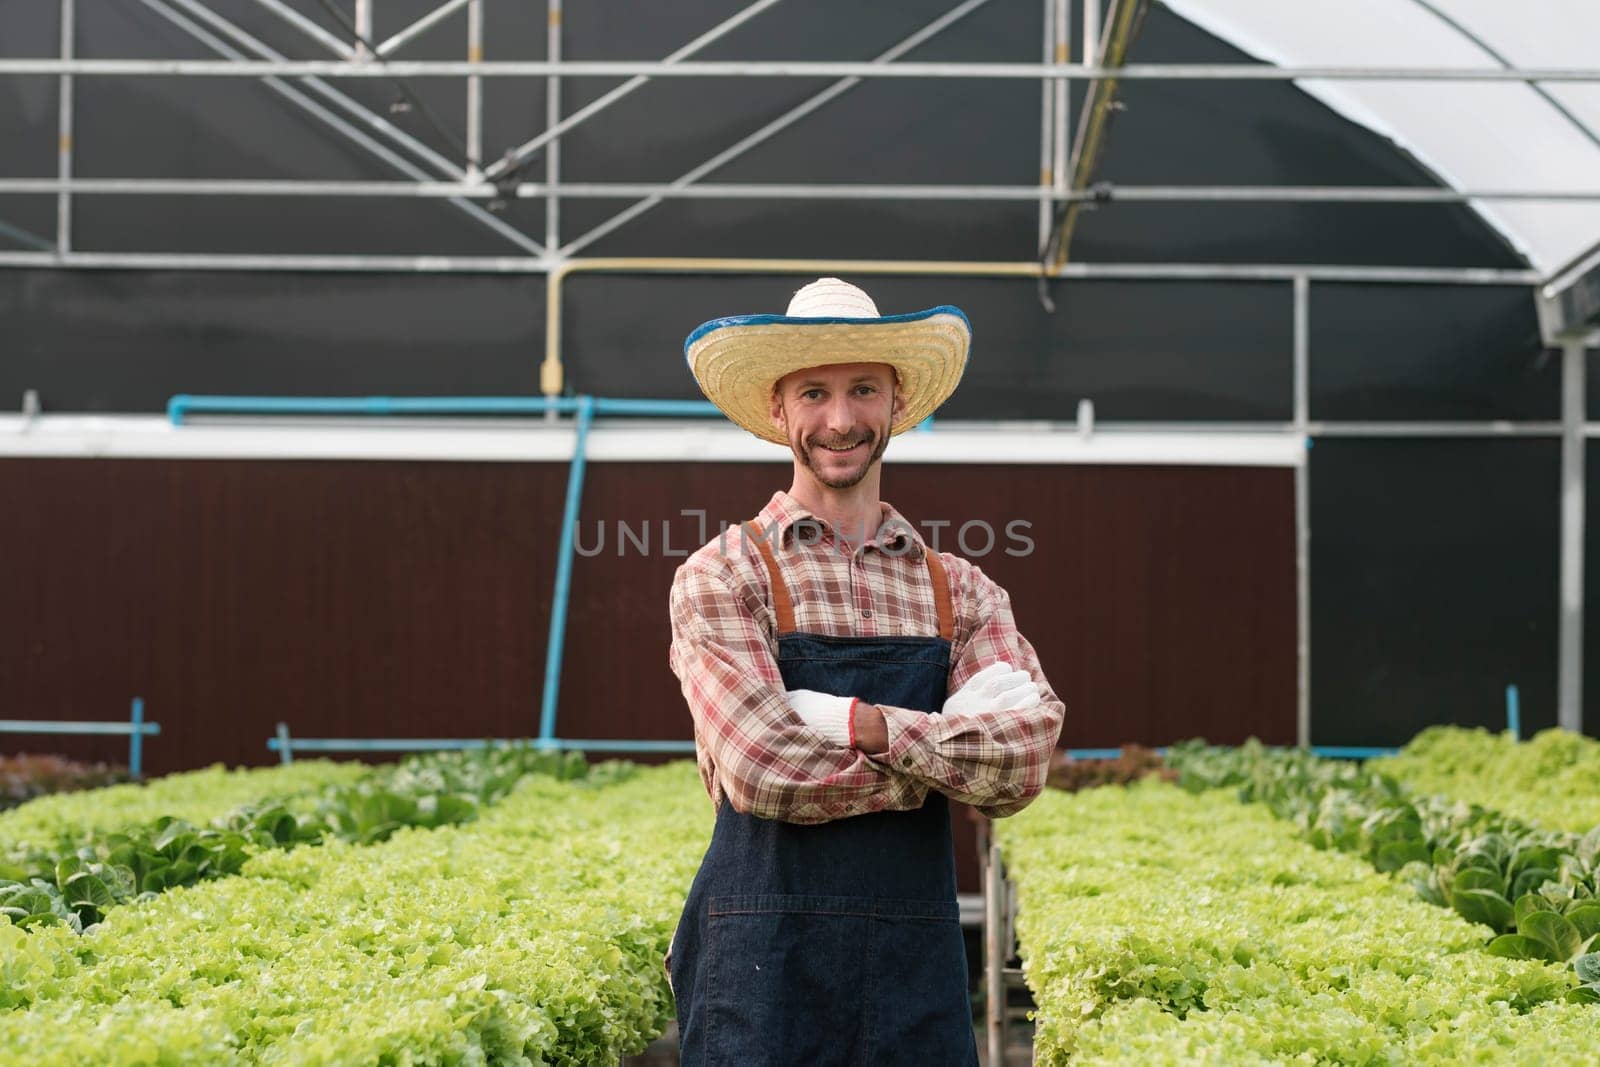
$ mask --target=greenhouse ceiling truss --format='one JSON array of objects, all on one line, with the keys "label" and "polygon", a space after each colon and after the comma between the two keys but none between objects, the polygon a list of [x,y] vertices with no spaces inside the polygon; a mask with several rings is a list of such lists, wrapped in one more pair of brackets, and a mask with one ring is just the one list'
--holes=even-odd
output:
[{"label": "greenhouse ceiling truss", "polygon": [[[484,62],[484,0],[445,0],[409,26],[379,41],[373,34],[373,0],[354,0],[353,17],[336,33],[279,0],[254,1],[299,34],[317,59],[291,59],[200,0],[138,0],[151,16],[176,26],[219,58],[204,60],[79,59],[74,55],[76,0],[61,0],[58,57],[0,60],[0,74],[59,77],[59,145],[56,177],[0,179],[0,195],[55,195],[58,225],[53,239],[8,225],[0,211],[0,230],[31,250],[0,252],[0,267],[89,269],[525,273],[550,275],[551,331],[541,375],[545,394],[560,394],[560,286],[575,271],[796,273],[812,270],[1060,279],[1268,280],[1288,283],[1293,304],[1293,421],[1245,425],[1245,429],[1298,436],[1559,437],[1562,443],[1562,514],[1558,722],[1581,729],[1584,441],[1600,434],[1585,412],[1585,348],[1600,341],[1600,245],[1550,278],[1530,269],[1244,264],[1100,264],[1069,261],[1059,236],[1075,205],[1110,202],[1289,202],[1393,204],[1600,200],[1600,187],[1561,190],[1508,188],[1123,186],[1091,181],[1098,108],[1110,107],[1116,82],[1140,80],[1340,80],[1559,83],[1600,83],[1600,69],[1300,67],[1261,65],[1112,65],[1131,17],[1123,0],[1114,0],[1103,26],[1099,4],[1084,3],[1078,62],[1073,62],[1067,0],[1042,0],[1039,63],[917,63],[900,58],[989,2],[965,0],[868,62],[699,62],[691,57],[780,1],[757,0],[656,62],[570,61],[562,57],[562,0],[548,0],[547,55],[541,60]],[[1325,422],[1309,418],[1309,290],[1314,282],[1529,286],[1546,340],[1562,349],[1562,419],[1558,422]],[[1036,186],[713,183],[704,178],[871,77],[1029,79],[1041,84],[1040,181]],[[337,132],[398,176],[390,181],[79,179],[73,173],[74,79],[89,76],[258,79],[307,115]],[[581,258],[580,253],[667,199],[1019,201],[1037,203],[1039,262],[995,263],[860,262]],[[76,249],[72,229],[73,197],[114,195],[443,199],[508,245],[499,256],[108,253]],[[560,137],[654,79],[666,77],[827,77],[833,84],[673,181],[658,183],[574,183],[561,180]],[[464,129],[458,158],[447,157],[336,87],[351,78],[453,78],[466,82]],[[483,78],[545,78],[546,130],[484,164]],[[1309,742],[1309,503],[1306,465],[1295,466],[1299,625],[1299,739]],[[467,20],[464,61],[414,61],[397,58],[411,43],[460,14]],[[576,237],[561,234],[561,202],[568,199],[638,197],[635,203]],[[590,104],[562,116],[562,78],[628,78]],[[492,209],[510,198],[545,201],[545,233],[527,234]],[[1075,79],[1089,85],[1075,143],[1066,87]],[[520,170],[542,151],[544,179],[524,182]],[[1237,432],[1241,425],[1186,423],[1184,432]]]}]

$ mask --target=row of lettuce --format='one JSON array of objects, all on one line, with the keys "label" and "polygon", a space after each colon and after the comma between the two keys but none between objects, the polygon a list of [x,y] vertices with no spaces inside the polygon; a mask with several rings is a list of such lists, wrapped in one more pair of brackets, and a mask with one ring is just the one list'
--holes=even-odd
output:
[{"label": "row of lettuce", "polygon": [[617,776],[600,786],[532,774],[470,822],[437,828],[401,827],[377,845],[326,837],[320,847],[259,850],[235,876],[172,890],[111,911],[80,935],[61,922],[25,929],[0,923],[0,1010],[0,1044],[19,1062],[42,1064],[198,1062],[295,1063],[613,1063],[663,1032],[673,1007],[662,964],[677,913],[710,832],[709,808],[692,764],[681,763]]},{"label": "row of lettuce", "polygon": [[431,828],[468,822],[529,775],[597,782],[628,772],[625,764],[603,764],[593,775],[581,754],[544,751],[523,745],[421,755],[384,767],[322,761],[258,770],[212,768],[132,785],[40,798],[0,815],[0,915],[25,928],[60,922],[78,931],[101,920],[110,909],[172,889],[238,873],[251,856],[263,851],[338,840],[359,844],[377,843],[403,827]]},{"label": "row of lettuce", "polygon": [[[1545,735],[1520,745],[1479,732],[1434,729],[1421,736],[1397,758],[1365,767],[1252,744],[1235,749],[1180,745],[1168,755],[1182,787],[1150,779],[1130,788],[1048,794],[997,830],[1019,898],[1017,926],[1026,975],[1037,1002],[1035,1049],[1040,1063],[1488,1062],[1520,1063],[1579,1062],[1592,1058],[1600,1001],[1600,904],[1594,896],[1600,829],[1578,814],[1600,788],[1569,769],[1588,766],[1599,746],[1578,737]],[[1482,796],[1505,802],[1519,817],[1473,802]],[[1540,781],[1521,798],[1505,783]],[[1566,806],[1549,782],[1565,782]]]}]

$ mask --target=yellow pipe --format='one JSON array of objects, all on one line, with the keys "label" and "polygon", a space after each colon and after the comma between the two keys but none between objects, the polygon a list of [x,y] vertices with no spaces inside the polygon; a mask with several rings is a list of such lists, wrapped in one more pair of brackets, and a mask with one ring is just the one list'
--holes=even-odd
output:
[{"label": "yellow pipe", "polygon": [[758,274],[957,275],[973,277],[1042,277],[1048,273],[1038,261],[909,261],[887,260],[659,258],[598,257],[570,260],[554,265],[548,275],[546,352],[540,368],[540,390],[547,397],[559,397],[564,387],[564,366],[561,356],[561,296],[566,275],[583,272],[712,274],[717,273],[745,273]]}]

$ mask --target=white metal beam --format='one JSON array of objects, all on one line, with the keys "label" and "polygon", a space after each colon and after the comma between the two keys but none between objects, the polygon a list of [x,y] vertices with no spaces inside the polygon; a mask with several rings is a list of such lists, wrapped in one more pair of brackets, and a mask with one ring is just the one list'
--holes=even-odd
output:
[{"label": "white metal beam", "polygon": [[[465,162],[466,180],[476,182],[481,176],[483,121],[483,108],[482,104],[483,82],[480,77],[472,76],[467,79],[466,114],[467,158]],[[464,0],[470,4],[468,9],[467,48],[469,61],[480,62],[483,58],[483,42],[484,14],[481,0]],[[378,50],[382,55],[382,46]]]},{"label": "white metal beam", "polygon": [[[213,254],[73,252],[61,257],[52,253],[0,252],[0,267],[69,267],[123,270],[215,270],[324,272],[545,273],[566,262],[547,257],[442,256],[434,255]],[[1067,263],[1047,276],[1062,279],[1184,280],[1197,281],[1289,281],[1302,272],[1316,282],[1507,286],[1532,285],[1538,281],[1537,271],[1488,268],[1389,267],[1333,265],[1163,263]],[[891,274],[907,266],[938,265],[900,261],[785,261],[782,268],[763,267],[759,261],[698,259],[681,261],[667,260],[620,261],[614,270],[625,273],[633,262],[639,274],[678,270],[688,273],[790,273],[793,263],[816,263],[815,269],[855,270]],[[1037,263],[960,264],[942,273],[979,277],[1039,278]],[[1389,433],[1403,433],[1404,425],[1383,423]],[[1450,424],[1439,424],[1438,436],[1447,434]],[[1483,423],[1495,427],[1511,424]]]},{"label": "white metal beam", "polygon": [[[185,30],[218,53],[232,58],[230,62],[243,62],[242,53],[171,6],[176,5],[259,54],[278,55],[273,49],[195,0],[141,0],[147,7]],[[264,84],[408,177],[422,182],[432,176],[310,98],[305,92],[277,78],[268,77]],[[306,87],[365,123],[371,129],[408,148],[457,179],[465,177],[465,171],[373,113],[343,93],[314,78],[306,80]],[[543,256],[544,246],[480,206],[462,197],[450,201],[459,209],[532,256]]]},{"label": "white metal beam", "polygon": [[[561,142],[558,137],[548,140],[545,156],[546,183],[548,191],[546,202],[546,247],[553,249],[560,249],[560,227],[559,166]],[[547,57],[552,63],[559,63],[562,57],[562,0],[548,0]],[[554,129],[561,119],[561,80],[559,75],[551,75],[546,82],[546,129]]]},{"label": "white metal beam", "polygon": [[439,7],[418,19],[408,26],[377,45],[376,52],[379,56],[389,56],[407,43],[421,35],[462,7],[471,4],[481,8],[480,0],[450,0]]},{"label": "white metal beam", "polygon": [[[1309,471],[1310,459],[1309,453],[1295,468],[1294,481],[1296,542],[1297,624],[1297,700],[1296,727],[1297,745],[1307,748],[1311,743],[1311,677],[1310,548],[1311,540]],[[1293,405],[1294,428],[1305,450],[1310,451],[1310,404],[1309,277],[1301,273],[1293,279]]]},{"label": "white metal beam", "polygon": [[[742,155],[817,110],[860,83],[860,77],[847,76],[707,161],[692,169],[671,184],[674,189],[686,187]],[[875,58],[872,65],[887,68],[897,59],[985,4],[989,0],[965,0],[961,4]],[[561,248],[560,255],[569,257],[658,205],[663,198],[652,196],[638,202]]]},{"label": "white metal beam", "polygon": [[1562,381],[1563,400],[1559,652],[1557,723],[1565,729],[1581,733],[1583,722],[1583,652],[1586,486],[1586,350],[1581,341],[1570,341],[1563,346]]},{"label": "white metal beam", "polygon": [[[1053,204],[1051,193],[1055,185],[1053,167],[1055,129],[1054,96],[1051,83],[1041,80],[1040,89],[1041,118],[1040,131],[1038,234],[1037,244],[1042,253],[1048,242],[1053,220]],[[1043,62],[1051,62],[1055,57],[1053,38],[1057,7],[1066,0],[1043,0],[1043,29],[1041,34]]]},{"label": "white metal beam", "polygon": [[[530,156],[541,147],[649,82],[649,76],[635,76],[572,114],[549,126],[539,135],[509,151],[506,158],[486,168],[486,176],[493,179]],[[702,49],[782,0],[759,0],[663,58],[662,64],[675,64]]]},{"label": "white metal beam", "polygon": [[[491,198],[501,194],[500,188],[485,181],[384,181],[285,179],[184,179],[108,178],[76,179],[68,178],[0,178],[0,194],[51,194],[303,196]],[[670,199],[733,199],[1025,201],[1041,197],[1038,186],[904,184],[704,183],[693,184],[588,182],[553,184],[548,182],[516,184],[514,191],[518,198],[539,198],[558,190],[562,197],[611,199],[632,196],[652,196]],[[1403,187],[1335,187],[1153,186],[1116,188],[1108,198],[1102,190],[1075,190],[1058,193],[1054,199],[1139,202],[1345,203],[1368,204],[1456,204],[1476,200],[1547,202],[1600,202],[1600,189],[1542,190],[1463,190]]]},{"label": "white metal beam", "polygon": [[932,78],[1014,80],[1063,79],[1086,81],[1112,78],[1122,81],[1293,81],[1304,80],[1503,83],[1514,82],[1600,83],[1600,67],[1545,68],[1345,67],[1281,67],[1259,64],[1149,64],[1109,67],[1088,65],[987,62],[920,62],[885,64],[873,61],[751,61],[666,63],[662,61],[499,61],[474,64],[462,61],[394,61],[379,65],[316,60],[221,62],[207,60],[13,58],[0,60],[0,74],[142,77],[210,77],[315,76],[337,78],[503,77],[625,77]]},{"label": "white metal beam", "polygon": [[[548,424],[536,415],[496,419],[368,417],[363,421],[323,417],[190,417],[178,427],[163,416],[42,416],[0,415],[0,456],[159,458],[318,458],[518,461],[566,461],[572,457],[573,420]],[[1287,434],[1157,433],[1098,433],[1086,442],[1073,433],[1027,427],[944,422],[935,432],[902,434],[889,446],[895,463],[1159,464],[1288,467],[1300,462],[1304,453]],[[789,454],[721,419],[679,420],[664,429],[658,420],[605,420],[590,433],[586,458],[596,462],[793,462]]]},{"label": "white metal beam", "polygon": [[281,0],[255,0],[256,3],[334,54],[348,60],[354,58],[356,54],[353,48],[306,16],[289,6]]},{"label": "white metal beam", "polygon": [[353,50],[356,58],[360,60],[369,60],[373,56],[364,42],[371,41],[373,36],[373,0],[354,0],[354,9],[355,13],[354,24],[356,40],[353,44]]},{"label": "white metal beam", "polygon": [[[59,80],[58,123],[58,177],[62,183],[70,182],[73,176],[74,148],[74,84],[72,74],[63,74]],[[65,253],[72,251],[72,209],[70,188],[63,184],[57,194],[57,215],[56,252]],[[60,54],[65,61],[75,56],[75,18],[76,0],[60,0]]]}]

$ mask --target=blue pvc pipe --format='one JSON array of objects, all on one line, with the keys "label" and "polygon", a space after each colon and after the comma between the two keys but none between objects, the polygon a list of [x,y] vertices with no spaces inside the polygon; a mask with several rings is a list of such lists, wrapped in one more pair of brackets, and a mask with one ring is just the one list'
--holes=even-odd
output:
[{"label": "blue pvc pipe", "polygon": [[127,736],[135,732],[148,736],[160,735],[161,731],[160,723],[146,722],[136,727],[127,721],[88,721],[26,720],[0,720],[0,733],[90,735],[104,735]]},{"label": "blue pvc pipe", "polygon": [[565,749],[597,751],[648,752],[670,752],[693,753],[695,749],[695,742],[691,741],[592,739],[558,739],[560,747]]},{"label": "blue pvc pipe", "polygon": [[141,697],[134,697],[132,701],[131,716],[132,731],[130,735],[130,751],[129,768],[131,776],[137,779],[141,776],[142,766],[142,753],[144,709],[144,703]]},{"label": "blue pvc pipe", "polygon": [[1515,740],[1520,740],[1520,696],[1518,687],[1513,684],[1506,687],[1507,729]]},{"label": "blue pvc pipe", "polygon": [[722,411],[709,401],[614,398],[598,398],[594,399],[596,415],[700,416],[724,417]]},{"label": "blue pvc pipe", "polygon": [[[380,752],[470,750],[512,745],[520,742],[513,739],[388,738],[297,738],[292,741],[294,750],[321,752]],[[556,750],[576,750],[642,752],[678,752],[691,753],[696,749],[693,740],[550,739],[530,739],[535,746]],[[289,751],[286,725],[281,724],[278,736],[267,740],[267,749],[281,753]]]},{"label": "blue pvc pipe", "polygon": [[310,414],[317,415],[502,414],[576,413],[585,399],[591,402],[597,415],[697,416],[722,417],[722,413],[710,401],[579,397],[390,397],[386,396],[334,397],[235,396],[176,394],[169,399],[167,409],[170,423],[181,426],[188,414]]},{"label": "blue pvc pipe", "polygon": [[[1364,759],[1396,754],[1399,750],[1393,747],[1326,746],[1311,746],[1311,752],[1315,755],[1328,758]],[[1074,759],[1114,759],[1122,754],[1121,748],[1075,748],[1066,750],[1068,755]],[[1162,746],[1150,750],[1159,755],[1165,755],[1168,751],[1168,747]]]},{"label": "blue pvc pipe", "polygon": [[551,612],[539,737],[542,742],[554,739],[561,666],[574,552],[575,535],[586,467],[586,443],[594,412],[594,398],[586,396],[579,398],[574,452],[570,468],[560,539],[555,586]]},{"label": "blue pvc pipe", "polygon": [[242,414],[345,414],[368,415],[443,414],[535,414],[549,411],[572,412],[578,408],[578,398],[512,397],[391,397],[385,396],[331,397],[233,396],[177,394],[170,398],[167,406],[169,421],[180,426],[189,413]]},{"label": "blue pvc pipe", "polygon": [[[390,738],[296,738],[291,742],[294,750],[313,752],[381,752],[463,750],[478,749],[519,743],[518,739]],[[634,752],[695,752],[693,740],[579,739],[542,736],[525,742],[547,749]],[[1367,758],[1393,754],[1399,750],[1389,747],[1316,746],[1311,752],[1329,758]],[[1121,748],[1073,748],[1065,751],[1073,759],[1114,759],[1122,754]],[[268,749],[289,756],[291,745],[287,725],[280,723],[277,736],[266,741]],[[1164,756],[1169,750],[1165,745],[1150,750]]]},{"label": "blue pvc pipe", "polygon": [[448,738],[426,739],[404,738],[292,738],[292,745],[285,740],[284,733],[267,741],[267,746],[271,751],[320,752],[379,752],[480,749],[511,742],[482,739],[454,739]]}]

